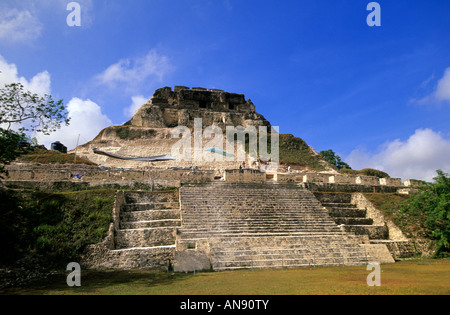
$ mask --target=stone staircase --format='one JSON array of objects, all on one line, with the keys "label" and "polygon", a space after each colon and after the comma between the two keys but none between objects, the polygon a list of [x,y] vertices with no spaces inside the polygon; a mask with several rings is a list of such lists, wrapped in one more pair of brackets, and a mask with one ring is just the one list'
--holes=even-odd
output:
[{"label": "stone staircase", "polygon": [[325,209],[310,191],[302,190],[295,186],[272,184],[230,183],[221,182],[200,186],[185,186],[180,189],[182,225],[177,231],[177,251],[192,252],[193,257],[201,252],[209,258],[211,268],[215,270],[249,268],[271,268],[322,265],[356,265],[366,262],[368,258],[364,254],[353,234],[341,231]]},{"label": "stone staircase", "polygon": [[116,249],[143,248],[162,246],[173,246],[175,243],[174,229],[181,225],[181,221],[178,201],[174,199],[174,193],[145,193],[136,192],[132,193],[125,193],[125,202],[121,207],[119,227],[115,234],[115,239]]},{"label": "stone staircase", "polygon": [[172,264],[175,250],[175,229],[181,225],[181,221],[179,205],[179,196],[178,191],[169,191],[167,192],[118,192],[116,199],[116,212],[113,247],[115,248],[109,251],[103,267],[112,268],[141,268],[166,267]]},{"label": "stone staircase", "polygon": [[359,209],[356,205],[351,203],[351,194],[339,194],[324,193],[320,194],[316,194],[316,196],[322,204],[328,211],[329,214],[339,226],[341,226],[345,231],[353,233],[357,235],[367,235],[370,240],[385,240],[389,239],[389,231],[386,225],[373,225],[373,219],[367,217],[366,209]]},{"label": "stone staircase", "polygon": [[375,225],[373,219],[368,216],[366,208],[359,207],[352,202],[352,194],[344,193],[323,193],[315,192],[314,194],[324,207],[327,209],[330,216],[344,231],[352,233],[361,237],[361,243],[384,246],[385,244],[393,258],[397,259],[401,256],[406,256],[411,255],[415,252],[412,243],[407,240],[394,240],[390,238],[389,228],[386,223]]}]

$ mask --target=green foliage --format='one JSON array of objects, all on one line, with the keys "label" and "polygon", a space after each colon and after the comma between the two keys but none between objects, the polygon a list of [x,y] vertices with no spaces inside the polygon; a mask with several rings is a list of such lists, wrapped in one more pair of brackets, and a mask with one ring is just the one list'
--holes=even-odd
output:
[{"label": "green foliage", "polygon": [[380,178],[390,178],[389,174],[386,174],[388,173],[375,169],[367,168],[359,171],[359,173],[366,176],[374,176]]},{"label": "green foliage", "polygon": [[19,143],[25,140],[25,136],[23,134],[8,130],[0,128],[0,174],[7,172],[4,167],[12,161],[16,159],[19,155],[24,152],[19,147]]},{"label": "green foliage", "polygon": [[332,165],[339,169],[351,169],[351,167],[346,163],[342,161],[340,156],[336,155],[334,151],[330,149],[331,150],[321,151],[319,154],[324,158]]},{"label": "green foliage", "polygon": [[[69,119],[62,100],[54,101],[50,95],[40,96],[25,90],[21,83],[13,83],[5,86],[0,91],[0,125],[7,126],[6,129],[0,129],[0,174],[5,172],[4,166],[15,160],[22,152],[18,148],[18,144],[22,141],[26,140],[25,131],[37,131],[47,135],[61,127],[61,123],[69,124]],[[21,126],[18,132],[11,131],[11,127],[18,124]],[[36,144],[35,140],[31,139],[32,143]]]},{"label": "green foliage", "polygon": [[95,190],[65,193],[52,193],[36,192],[28,193],[0,190],[0,238],[5,241],[2,249],[4,253],[0,257],[0,262],[11,263],[17,259],[31,254],[45,261],[48,266],[63,265],[70,261],[76,261],[82,251],[86,245],[101,242],[106,235],[109,225],[112,220],[111,215],[112,207],[114,202],[115,190]]},{"label": "green foliage", "polygon": [[374,176],[380,178],[390,178],[390,175],[385,172],[375,169],[369,168],[367,168],[362,170],[342,169],[341,168],[340,173],[344,174],[353,175]]},{"label": "green foliage", "polygon": [[303,139],[294,136],[290,134],[279,134],[279,145],[280,163],[285,164],[306,166],[316,171],[321,171],[325,170],[324,163],[326,163],[322,158],[314,154],[311,149]]},{"label": "green foliage", "polygon": [[435,182],[424,185],[419,188],[420,192],[414,195],[401,205],[401,209],[403,212],[416,217],[423,217],[422,224],[428,237],[436,241],[436,247],[435,256],[445,256],[449,254],[450,250],[450,180],[449,175],[438,169],[438,176],[434,178]]},{"label": "green foliage", "polygon": [[8,124],[7,131],[15,124],[21,124],[21,131],[37,131],[47,135],[55,131],[60,128],[62,123],[69,124],[69,119],[62,100],[56,101],[49,95],[40,96],[25,90],[21,83],[11,83],[0,90],[0,124]]}]

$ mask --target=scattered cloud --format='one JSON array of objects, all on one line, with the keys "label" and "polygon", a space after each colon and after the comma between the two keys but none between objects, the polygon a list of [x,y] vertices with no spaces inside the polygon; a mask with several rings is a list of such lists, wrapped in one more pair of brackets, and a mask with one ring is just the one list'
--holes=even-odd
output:
[{"label": "scattered cloud", "polygon": [[440,169],[446,172],[450,172],[450,139],[445,137],[441,134],[430,129],[418,129],[408,140],[402,141],[398,139],[384,144],[375,154],[371,154],[358,149],[354,150],[351,154],[344,159],[353,169],[374,168],[387,172],[392,177],[406,179],[417,179],[431,181],[437,175],[436,170]]},{"label": "scattered cloud", "polygon": [[[440,104],[444,102],[450,102],[450,66],[445,71],[443,76],[438,82],[432,93],[418,100],[414,99],[413,98],[412,102],[424,105]],[[427,85],[434,79],[434,75],[427,80],[422,84],[422,88]]]},{"label": "scattered cloud", "polygon": [[7,43],[27,42],[39,38],[44,27],[37,17],[28,10],[19,10],[15,8],[11,9],[4,7],[2,7],[0,11],[0,40]]},{"label": "scattered cloud", "polygon": [[8,63],[0,54],[0,87],[4,87],[5,84],[9,84],[17,82],[22,83],[26,89],[32,92],[40,95],[51,94],[51,78],[49,72],[45,70],[45,71],[39,73],[34,76],[29,80],[23,77],[19,77],[17,65]]},{"label": "scattered cloud", "polygon": [[68,115],[71,119],[69,126],[64,126],[53,134],[47,136],[40,134],[36,135],[39,143],[44,145],[48,148],[50,148],[52,142],[59,141],[65,145],[70,150],[75,148],[78,140],[78,135],[80,135],[80,145],[91,140],[103,129],[112,125],[111,121],[102,111],[101,106],[90,100],[83,100],[79,98],[72,98],[66,107],[68,112]]},{"label": "scattered cloud", "polygon": [[95,78],[98,83],[106,85],[113,88],[120,84],[124,86],[128,89],[134,90],[144,84],[148,83],[148,81],[156,81],[161,82],[164,76],[173,70],[173,67],[170,62],[168,57],[158,54],[154,48],[148,54],[143,57],[132,59],[122,59],[109,67]]},{"label": "scattered cloud", "polygon": [[131,118],[140,107],[147,102],[150,98],[145,97],[142,95],[137,95],[139,96],[134,96],[130,99],[132,99],[132,104],[128,107],[124,109],[124,115]]},{"label": "scattered cloud", "polygon": [[[100,106],[90,100],[83,100],[79,98],[73,98],[66,106],[71,122],[69,126],[64,126],[56,132],[49,135],[35,134],[40,144],[44,144],[48,148],[50,148],[51,143],[55,141],[61,141],[70,149],[75,148],[78,135],[80,135],[80,141],[89,141],[93,138],[104,128],[112,124],[111,120],[102,112]],[[29,80],[19,75],[19,72],[15,64],[9,64],[0,54],[0,86],[2,87],[6,84],[17,82],[22,83],[27,90],[40,95],[51,94],[51,79],[48,71],[44,71],[37,74]],[[12,127],[16,130],[21,126],[20,125]]]},{"label": "scattered cloud", "polygon": [[448,68],[447,68],[444,75],[442,79],[439,80],[435,94],[435,98],[440,101],[450,101],[450,67]]}]

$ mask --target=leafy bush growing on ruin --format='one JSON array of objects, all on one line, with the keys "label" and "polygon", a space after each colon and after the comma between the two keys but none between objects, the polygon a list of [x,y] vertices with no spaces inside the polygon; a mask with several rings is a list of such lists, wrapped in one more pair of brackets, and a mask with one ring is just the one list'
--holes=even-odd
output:
[{"label": "leafy bush growing on ruin", "polygon": [[415,217],[423,217],[422,225],[425,230],[428,237],[435,241],[436,247],[434,256],[448,256],[450,252],[450,179],[449,174],[445,173],[441,170],[437,170],[437,175],[434,179],[434,183],[427,183],[426,185],[419,187],[420,192],[415,194],[401,205],[401,211]]}]

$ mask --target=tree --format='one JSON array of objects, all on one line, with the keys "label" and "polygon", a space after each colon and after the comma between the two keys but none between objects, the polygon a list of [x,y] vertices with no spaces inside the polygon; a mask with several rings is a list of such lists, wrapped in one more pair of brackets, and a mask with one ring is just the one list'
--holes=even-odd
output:
[{"label": "tree", "polygon": [[331,150],[321,151],[319,154],[326,159],[329,163],[333,165],[339,169],[351,169],[351,167],[346,163],[342,161],[340,156],[336,155],[334,151],[330,149]]},{"label": "tree", "polygon": [[40,96],[24,89],[24,86],[20,83],[11,83],[0,89],[0,124],[6,126],[6,130],[11,130],[11,127],[16,124],[21,124],[21,131],[33,131],[40,132],[46,135],[59,129],[64,122],[67,126],[70,120],[62,100],[54,101],[51,95]]},{"label": "tree", "polygon": [[12,161],[16,159],[22,152],[20,147],[20,143],[25,140],[25,134],[3,129],[0,128],[0,174],[7,173],[4,166],[8,164]]},{"label": "tree", "polygon": [[[70,120],[63,104],[63,100],[54,101],[51,95],[40,96],[25,90],[21,83],[11,83],[0,89],[0,173],[6,173],[5,166],[22,154],[21,146],[27,139],[25,132],[37,131],[47,135],[59,129],[63,123],[68,125]],[[18,132],[11,129],[11,128],[18,123],[21,127]]]},{"label": "tree", "polygon": [[428,183],[420,187],[420,192],[410,197],[401,207],[402,211],[416,217],[424,217],[423,224],[427,232],[428,236],[436,242],[436,248],[434,256],[446,256],[450,251],[450,176],[441,170],[437,170],[437,175],[434,179],[435,183]]}]

